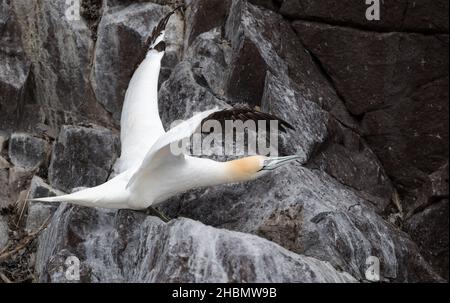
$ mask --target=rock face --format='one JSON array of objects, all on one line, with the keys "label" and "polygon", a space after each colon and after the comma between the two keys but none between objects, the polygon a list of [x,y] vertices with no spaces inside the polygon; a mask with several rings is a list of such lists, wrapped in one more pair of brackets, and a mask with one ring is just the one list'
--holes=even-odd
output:
[{"label": "rock face", "polygon": [[0,128],[10,130],[16,127],[23,126],[22,119],[26,118],[24,114],[27,104],[30,100],[31,87],[30,65],[29,61],[25,55],[20,38],[21,29],[8,1],[2,0],[0,3],[0,31],[2,34],[0,40]]},{"label": "rock face", "polygon": [[[59,271],[66,258],[72,255],[84,258],[80,276],[82,282],[263,282],[350,282],[355,281],[350,275],[338,272],[329,264],[316,259],[297,255],[273,243],[251,235],[213,228],[188,219],[179,219],[166,224],[155,218],[127,211],[112,212],[63,206],[58,209],[51,227],[42,236],[41,241],[52,245],[40,246],[37,255],[38,273],[42,282],[66,282],[64,273]],[[101,257],[106,249],[111,252],[108,258]]]},{"label": "rock face", "polygon": [[45,165],[48,159],[50,152],[50,146],[46,140],[34,137],[27,134],[21,133],[13,133],[10,139],[9,148],[9,157],[13,165],[32,170],[40,167],[41,165]]},{"label": "rock face", "polygon": [[111,173],[113,165],[119,151],[119,141],[118,136],[111,131],[107,129],[95,126],[91,128],[70,126],[63,126],[60,134],[54,148],[51,161],[49,168],[49,176],[50,184],[55,187],[64,191],[69,191],[74,188],[79,187],[90,187],[98,185],[107,181]]},{"label": "rock face", "polygon": [[77,14],[70,14],[73,9],[64,1],[54,1],[46,0],[38,3],[25,0],[10,1],[21,30],[21,38],[26,56],[30,60],[34,77],[35,95],[35,101],[43,112],[38,122],[42,122],[50,125],[55,129],[62,125],[87,121],[94,121],[102,125],[110,125],[110,119],[106,112],[97,101],[91,87],[90,80],[91,64],[94,48],[94,44],[89,27],[83,18],[78,18]]},{"label": "rock face", "polygon": [[[358,117],[361,121],[363,135],[378,156],[386,170],[403,192],[420,186],[422,179],[443,165],[448,157],[448,149],[444,146],[448,139],[448,122],[446,118],[448,111],[448,35],[440,35],[432,36],[416,34],[390,33],[382,34],[306,22],[295,22],[294,26],[300,38],[309,50],[316,56],[332,79],[350,112]],[[421,144],[423,148],[411,148]],[[387,80],[386,75],[391,75]]]},{"label": "rock face", "polygon": [[280,13],[290,18],[312,20],[319,20],[325,23],[335,24],[345,26],[359,27],[376,30],[397,31],[410,31],[438,33],[448,33],[449,28],[448,19],[448,13],[449,3],[445,0],[438,0],[431,3],[425,0],[421,0],[412,2],[405,0],[393,1],[389,3],[380,1],[380,19],[375,22],[367,20],[366,15],[366,11],[371,5],[367,4],[363,1],[356,2],[351,0],[325,0],[321,1],[307,0],[283,0],[280,9]]},{"label": "rock face", "polygon": [[[53,214],[59,206],[58,204],[54,204],[34,202],[29,204],[27,216],[26,221],[26,229],[30,231],[34,231],[39,229]],[[34,176],[31,181],[29,194],[28,196],[30,199],[37,198],[55,196],[63,194],[63,192],[54,189],[47,184],[38,176]]]},{"label": "rock face", "polygon": [[[34,203],[27,206],[25,229],[36,230],[51,216],[50,226],[40,235],[35,265],[36,275],[41,282],[68,282],[65,273],[67,257],[77,257],[81,265],[80,282],[343,282],[366,281],[367,261],[375,256],[380,262],[380,280],[387,282],[441,282],[448,279],[448,45],[448,1],[409,1],[381,2],[381,21],[371,22],[365,18],[368,5],[348,1],[272,0],[186,0],[187,9],[170,18],[167,32],[168,42],[160,78],[159,107],[164,126],[169,129],[173,121],[188,118],[197,112],[217,106],[245,105],[275,114],[291,123],[297,129],[280,135],[278,145],[280,155],[301,154],[303,165],[293,164],[253,182],[192,190],[156,206],[172,219],[168,224],[143,213],[80,208],[68,205]],[[109,178],[120,149],[119,126],[123,98],[133,72],[145,53],[143,43],[161,17],[183,1],[174,0],[148,1],[113,0],[109,1],[81,1],[81,13],[67,16],[68,3],[45,0],[31,4],[26,0],[0,1],[0,142],[0,208],[22,199],[58,195],[76,188],[99,185]],[[216,150],[218,159],[229,159]],[[0,249],[3,240],[0,216]]]},{"label": "rock face", "polygon": [[448,280],[448,241],[449,211],[448,206],[449,202],[448,195],[448,163],[431,175],[420,190],[416,193],[416,201],[406,220],[405,229],[420,246],[424,254],[433,266],[435,270]]},{"label": "rock face", "polygon": [[[190,217],[212,225],[229,229],[258,234],[298,253],[328,261],[334,266],[352,274],[355,278],[364,279],[366,267],[365,263],[368,257],[377,256],[383,265],[381,275],[385,280],[401,281],[434,280],[438,278],[420,255],[418,247],[403,233],[377,215],[370,202],[359,197],[352,191],[321,172],[313,171],[305,168],[295,167],[254,182],[191,192],[166,202],[162,208],[166,214]],[[270,192],[263,191],[270,187]],[[406,261],[408,266],[402,265]]]}]

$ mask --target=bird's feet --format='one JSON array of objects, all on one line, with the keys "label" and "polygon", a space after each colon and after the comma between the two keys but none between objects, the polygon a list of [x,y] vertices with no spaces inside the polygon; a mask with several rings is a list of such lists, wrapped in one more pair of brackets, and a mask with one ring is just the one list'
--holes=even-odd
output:
[{"label": "bird's feet", "polygon": [[163,213],[155,208],[151,206],[146,209],[142,211],[142,212],[146,214],[146,215],[159,217],[163,222],[168,223],[171,219],[168,217]]}]

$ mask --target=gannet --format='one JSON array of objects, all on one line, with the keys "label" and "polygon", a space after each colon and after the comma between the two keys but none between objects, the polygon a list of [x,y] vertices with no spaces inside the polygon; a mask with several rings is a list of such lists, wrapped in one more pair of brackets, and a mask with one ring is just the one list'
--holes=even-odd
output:
[{"label": "gannet", "polygon": [[157,94],[159,73],[165,50],[165,29],[170,16],[177,10],[174,10],[159,22],[146,44],[149,46],[145,58],[134,73],[127,89],[121,119],[121,139],[122,147],[115,177],[98,186],[61,196],[30,199],[37,202],[66,202],[82,206],[116,209],[144,210],[164,201],[173,196],[191,189],[254,180],[283,165],[300,158],[296,155],[281,157],[252,156],[225,162],[214,161],[210,159],[194,157],[183,153],[176,155],[170,149],[171,144],[190,137],[205,121],[212,119],[226,119],[279,120],[281,130],[293,127],[288,123],[272,115],[258,111],[232,108],[228,109],[213,109],[199,113],[166,132],[159,116]]}]

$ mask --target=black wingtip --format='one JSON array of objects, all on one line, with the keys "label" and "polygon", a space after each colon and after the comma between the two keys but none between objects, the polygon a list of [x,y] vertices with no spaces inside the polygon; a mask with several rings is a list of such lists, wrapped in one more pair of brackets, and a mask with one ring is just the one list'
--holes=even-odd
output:
[{"label": "black wingtip", "polygon": [[150,49],[150,46],[155,43],[155,42],[160,35],[166,28],[167,25],[170,18],[175,12],[184,8],[184,5],[179,5],[158,22],[157,26],[154,28],[151,35],[147,40],[145,44],[147,49]]},{"label": "black wingtip", "polygon": [[243,120],[241,121],[250,120],[256,121],[259,120],[267,120],[265,121],[275,120],[279,122],[279,131],[286,133],[288,128],[295,131],[295,128],[289,123],[273,114],[265,113],[258,110],[248,108],[244,107],[242,108],[236,107],[231,109],[225,109],[214,113],[209,116],[202,121],[201,126],[206,121],[211,119],[216,120],[222,121],[227,119],[236,120]]}]

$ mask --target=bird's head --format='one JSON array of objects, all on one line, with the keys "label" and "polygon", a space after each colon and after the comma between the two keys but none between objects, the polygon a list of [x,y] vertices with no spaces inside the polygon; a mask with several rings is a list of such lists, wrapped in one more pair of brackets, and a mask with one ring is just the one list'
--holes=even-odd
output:
[{"label": "bird's head", "polygon": [[253,180],[263,176],[272,171],[278,168],[296,160],[298,160],[302,157],[297,155],[291,155],[293,156],[279,157],[251,156],[240,159],[227,162],[233,181],[242,181]]}]

